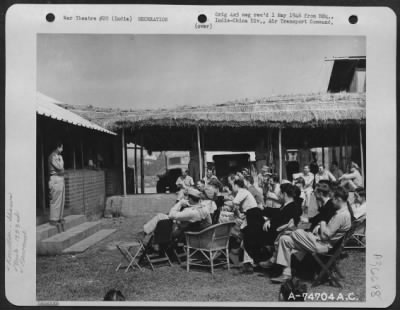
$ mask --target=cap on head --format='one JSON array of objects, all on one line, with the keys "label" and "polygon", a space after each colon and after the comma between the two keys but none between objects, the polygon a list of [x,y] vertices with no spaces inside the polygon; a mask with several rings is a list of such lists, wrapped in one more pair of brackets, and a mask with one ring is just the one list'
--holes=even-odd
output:
[{"label": "cap on head", "polygon": [[261,171],[265,173],[269,172],[269,167],[265,165],[261,168]]},{"label": "cap on head", "polygon": [[189,188],[187,192],[188,196],[191,196],[195,198],[200,199],[200,195],[201,195],[200,191],[196,190],[198,189],[193,188]]},{"label": "cap on head", "polygon": [[251,174],[250,173],[248,168],[243,168],[242,173],[242,174],[247,175]]}]

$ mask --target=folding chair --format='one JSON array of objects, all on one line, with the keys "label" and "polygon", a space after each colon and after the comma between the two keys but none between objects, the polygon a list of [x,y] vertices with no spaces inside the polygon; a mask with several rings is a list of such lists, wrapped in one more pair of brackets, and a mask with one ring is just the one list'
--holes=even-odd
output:
[{"label": "folding chair", "polygon": [[[150,241],[145,244],[141,241],[138,242],[142,245],[142,249],[138,264],[149,264],[150,268],[154,271],[154,264],[167,263],[172,266],[170,259],[166,252],[172,241],[171,239],[172,227],[172,221],[168,219],[159,221],[154,232],[154,234]],[[158,253],[154,253],[153,244],[159,245],[159,249]]]},{"label": "folding chair", "polygon": [[[321,270],[312,284],[312,288],[321,284],[324,277],[326,276],[331,285],[343,288],[338,278],[339,277],[343,279],[344,277],[337,265],[337,261],[339,258],[344,248],[344,246],[347,241],[353,233],[356,226],[352,224],[352,226],[341,239],[337,241],[333,248],[326,254],[316,253],[312,253],[311,255],[321,268]],[[337,273],[338,277],[334,274]]]},{"label": "folding chair", "polygon": [[[344,248],[347,249],[366,249],[365,236],[366,216],[364,215],[357,219],[353,222],[355,226],[354,232],[350,237],[347,242]],[[362,233],[359,229],[363,229]]]},{"label": "folding chair", "polygon": [[174,255],[178,263],[179,264],[180,264],[185,260],[187,255],[186,252],[185,244],[181,242],[179,242],[173,246],[172,249]]},{"label": "folding chair", "polygon": [[137,260],[138,257],[144,248],[143,243],[141,242],[131,242],[129,243],[121,243],[116,245],[117,249],[119,250],[123,257],[128,263],[128,265],[126,266],[122,266],[122,262],[120,262],[116,269],[117,272],[120,268],[125,268],[125,272],[128,272],[129,268],[133,269],[135,265],[139,270],[142,270]]},{"label": "folding chair", "polygon": [[[229,241],[231,229],[235,224],[235,222],[229,222],[212,225],[199,232],[185,232],[186,242],[186,249],[187,257],[186,261],[188,273],[190,270],[190,265],[204,266],[211,267],[211,272],[213,275],[215,266],[228,264],[227,265],[230,270],[229,253]],[[194,254],[201,254],[202,259],[195,259]],[[219,263],[213,262],[218,258],[226,259]]]}]

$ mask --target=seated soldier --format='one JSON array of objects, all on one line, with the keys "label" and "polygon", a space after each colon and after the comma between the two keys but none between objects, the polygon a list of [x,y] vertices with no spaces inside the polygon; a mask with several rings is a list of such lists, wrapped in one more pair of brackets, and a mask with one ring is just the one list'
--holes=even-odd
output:
[{"label": "seated soldier", "polygon": [[196,184],[196,188],[201,192],[203,192],[205,187],[205,181],[201,179],[202,180],[199,180]]},{"label": "seated soldier", "polygon": [[182,169],[181,176],[179,176],[176,182],[176,185],[178,189],[177,196],[177,201],[178,201],[185,197],[184,196],[188,189],[189,188],[194,186],[194,182],[192,177],[190,176],[189,175],[189,170],[185,169]]},{"label": "seated soldier", "polygon": [[364,188],[362,187],[357,187],[354,194],[355,198],[355,203],[352,205],[351,205],[353,212],[354,218],[357,219],[361,218],[362,216],[366,215],[366,192]]},{"label": "seated soldier", "polygon": [[173,220],[175,224],[173,235],[174,238],[182,237],[184,231],[199,231],[212,224],[211,217],[208,206],[203,206],[200,202],[200,192],[193,188],[188,188],[188,200],[181,200],[172,207],[168,215],[159,213],[144,225],[143,231],[148,235],[153,233],[159,221],[167,219]]},{"label": "seated soldier", "polygon": [[[262,212],[263,216],[268,217],[263,227],[264,233],[262,237],[265,245],[273,245],[275,240],[279,233],[277,229],[283,225],[287,224],[292,218],[296,226],[299,223],[302,212],[301,206],[302,202],[299,191],[295,186],[289,183],[285,183],[280,185],[280,190],[281,200],[284,202],[280,208],[265,208]],[[297,189],[298,193],[295,193]]]},{"label": "seated soldier", "polygon": [[212,178],[207,185],[205,185],[200,197],[201,197],[201,204],[209,208],[209,212],[212,216],[217,209],[216,201],[218,200],[218,196],[220,196],[220,189],[222,189],[222,185],[217,178]]},{"label": "seated soldier", "polygon": [[244,181],[247,189],[253,196],[254,197],[259,208],[263,209],[263,198],[262,194],[254,185],[254,178],[250,175],[249,175],[245,177]]},{"label": "seated soldier", "polygon": [[264,266],[264,268],[270,268],[277,264],[284,267],[283,273],[278,277],[270,279],[274,283],[283,283],[292,276],[291,267],[291,255],[295,253],[304,257],[305,253],[326,253],[334,246],[336,242],[340,240],[351,227],[351,217],[347,205],[348,194],[343,188],[339,187],[335,191],[333,195],[333,203],[336,210],[335,214],[328,223],[321,221],[317,229],[312,232],[307,232],[301,229],[298,229],[288,235],[284,235],[279,238],[278,245],[278,249],[275,255]]},{"label": "seated soldier", "polygon": [[268,190],[269,178],[270,180],[271,176],[270,170],[268,166],[264,165],[261,170],[261,174],[260,172],[257,177],[258,183],[258,187],[262,189],[264,197],[266,194],[266,193]]},{"label": "seated soldier", "polygon": [[[361,218],[366,216],[366,192],[364,188],[362,187],[358,187],[355,191],[354,193],[355,197],[355,203],[351,205],[351,208],[353,212],[354,219],[357,220],[361,219]],[[365,220],[362,225],[358,225],[355,230],[354,233],[359,235],[363,235],[365,236],[366,225]]]},{"label": "seated soldier", "polygon": [[293,174],[293,179],[298,179],[296,178],[301,177],[303,178],[305,182],[304,187],[303,189],[306,197],[306,205],[310,207],[310,201],[311,195],[313,191],[314,179],[314,175],[310,170],[310,166],[308,165],[304,165],[303,172],[301,173],[297,173]]},{"label": "seated soldier", "polygon": [[257,207],[257,202],[253,196],[245,187],[243,179],[235,179],[233,187],[233,191],[235,194],[233,201],[234,209],[234,213],[239,217],[245,217],[240,228],[243,236],[243,241],[247,251],[246,247],[253,248],[259,247],[260,240],[257,237],[259,236],[258,232],[262,230],[262,226],[264,222],[264,220],[261,214],[261,209]]},{"label": "seated soldier", "polygon": [[269,179],[269,183],[267,189],[267,190],[264,194],[265,203],[266,207],[279,208],[281,207],[281,203],[279,198],[280,196],[280,190],[279,177],[275,175],[274,175]]},{"label": "seated soldier", "polygon": [[[289,183],[285,183],[280,186],[280,197],[284,204],[279,208],[273,208],[267,207],[262,210],[253,221],[256,225],[248,223],[248,236],[244,240],[244,247],[249,255],[254,259],[255,264],[259,264],[262,259],[262,250],[263,246],[268,245],[273,246],[276,239],[280,232],[278,229],[283,225],[288,224],[292,218],[296,226],[299,221],[302,213],[301,204],[295,201],[295,186]],[[267,220],[263,217],[267,217]]]},{"label": "seated soldier", "polygon": [[331,198],[331,189],[329,185],[325,183],[319,183],[316,187],[315,191],[314,191],[316,199],[320,206],[318,211],[320,212],[313,217],[308,219],[309,223],[311,223],[310,229],[312,230],[322,221],[328,222],[333,216],[336,212],[336,209]]},{"label": "seated soldier", "polygon": [[315,184],[317,184],[322,180],[326,180],[330,182],[335,182],[337,181],[335,177],[329,170],[325,169],[324,165],[323,164],[319,164],[318,167],[318,171],[315,175]]},{"label": "seated soldier", "polygon": [[362,175],[361,175],[359,166],[356,163],[352,162],[350,166],[350,171],[351,172],[343,174],[339,179],[341,187],[342,186],[349,189],[350,191],[354,191],[357,187],[362,187],[363,185],[363,180]]},{"label": "seated soldier", "polygon": [[213,178],[217,178],[214,173],[213,169],[208,168],[206,172],[206,174],[203,179],[204,180],[206,185],[211,181],[209,180],[215,179]]}]

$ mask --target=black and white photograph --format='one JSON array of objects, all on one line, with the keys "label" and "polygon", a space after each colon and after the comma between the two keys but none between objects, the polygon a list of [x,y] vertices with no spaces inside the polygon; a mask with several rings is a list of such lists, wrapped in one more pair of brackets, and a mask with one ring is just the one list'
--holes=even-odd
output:
[{"label": "black and white photograph", "polygon": [[365,301],[366,194],[365,185],[366,58],[364,37],[314,36],[164,35],[107,35],[39,34],[37,40],[37,294],[38,300],[98,300],[110,289],[122,293],[111,298],[148,301],[278,301],[291,288],[307,294],[326,294],[326,300],[342,295],[357,301]]},{"label": "black and white photograph", "polygon": [[[369,9],[274,7],[228,7],[122,6],[90,7],[44,6],[31,8],[29,19],[21,5],[7,14],[8,39],[7,49],[6,132],[6,262],[6,296],[11,303],[20,305],[177,306],[347,306],[352,307],[389,305],[395,293],[395,153],[395,33],[391,26],[396,17],[383,8],[376,11],[376,18],[366,23]],[[27,292],[19,302],[19,292]],[[384,18],[386,25],[376,23]]]}]

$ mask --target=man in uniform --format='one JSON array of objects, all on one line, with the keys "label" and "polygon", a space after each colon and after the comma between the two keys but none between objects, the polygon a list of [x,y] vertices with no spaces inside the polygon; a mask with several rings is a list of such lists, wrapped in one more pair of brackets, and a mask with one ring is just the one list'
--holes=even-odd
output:
[{"label": "man in uniform", "polygon": [[60,142],[56,142],[56,147],[53,152],[49,155],[48,160],[48,167],[50,179],[49,180],[50,202],[50,225],[57,226],[59,231],[64,230],[64,219],[63,217],[65,198],[64,167],[63,159],[61,154],[63,150],[63,144]]}]

